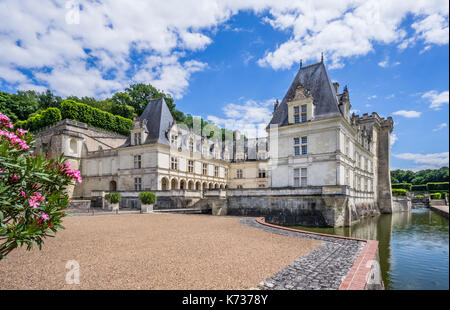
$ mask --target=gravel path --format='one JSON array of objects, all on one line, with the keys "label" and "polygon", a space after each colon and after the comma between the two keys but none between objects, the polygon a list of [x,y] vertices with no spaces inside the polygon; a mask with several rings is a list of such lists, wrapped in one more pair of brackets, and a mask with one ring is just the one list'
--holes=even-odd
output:
[{"label": "gravel path", "polygon": [[[257,287],[260,282],[270,277],[310,251],[322,245],[322,241],[301,238],[276,234],[242,225],[237,217],[217,217],[197,215],[160,214],[84,216],[66,218],[64,222],[66,229],[59,232],[56,238],[47,239],[41,252],[36,249],[28,252],[24,249],[13,251],[6,260],[0,261],[0,289],[247,289]],[[80,264],[80,285],[70,285],[65,283],[66,271],[66,262],[74,259]]]}]

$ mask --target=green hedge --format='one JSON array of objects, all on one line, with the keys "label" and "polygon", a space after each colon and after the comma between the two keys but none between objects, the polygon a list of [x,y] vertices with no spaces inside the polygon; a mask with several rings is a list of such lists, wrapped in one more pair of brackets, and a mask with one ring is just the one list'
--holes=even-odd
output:
[{"label": "green hedge", "polygon": [[112,114],[90,106],[70,100],[66,100],[61,103],[61,107],[60,107],[63,120],[64,119],[70,119],[88,124],[88,125],[124,135],[129,135],[132,124],[132,120],[120,116],[116,116]]},{"label": "green hedge", "polygon": [[119,203],[121,200],[122,196],[118,193],[109,193],[105,195],[105,199],[109,202],[113,204]]},{"label": "green hedge", "polygon": [[62,115],[59,109],[55,108],[48,108],[40,113],[24,121],[19,121],[15,123],[16,127],[28,130],[33,131],[52,125],[62,120]]},{"label": "green hedge", "polygon": [[432,191],[448,191],[449,189],[449,182],[441,182],[437,183],[427,183],[427,190],[431,192]]},{"label": "green hedge", "polygon": [[412,185],[411,190],[412,191],[427,191],[427,186],[426,184],[422,184],[420,185]]},{"label": "green hedge", "polygon": [[392,189],[392,195],[395,196],[406,196],[407,190],[405,189]]},{"label": "green hedge", "polygon": [[396,183],[392,184],[392,189],[403,189],[407,191],[411,191],[412,184],[408,183]]},{"label": "green hedge", "polygon": [[155,193],[151,192],[143,192],[139,194],[139,198],[143,204],[154,204],[156,201],[156,197]]},{"label": "green hedge", "polygon": [[441,199],[441,193],[434,193],[430,195],[430,198],[433,199]]}]

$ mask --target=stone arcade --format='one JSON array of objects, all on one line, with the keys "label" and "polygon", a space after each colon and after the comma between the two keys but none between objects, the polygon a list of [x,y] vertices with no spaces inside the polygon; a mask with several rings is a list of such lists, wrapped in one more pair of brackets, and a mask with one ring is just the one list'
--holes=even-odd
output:
[{"label": "stone arcade", "polygon": [[83,183],[71,189],[74,204],[89,201],[92,206],[105,207],[103,196],[108,192],[120,192],[123,196],[121,207],[140,208],[138,194],[142,191],[154,191],[159,198],[155,209],[181,208],[210,208],[215,215],[240,215],[265,216],[268,221],[285,224],[343,226],[369,215],[393,212],[390,181],[390,134],[394,128],[392,118],[383,119],[376,114],[350,115],[351,106],[347,86],[340,92],[338,83],[332,83],[323,61],[300,69],[281,103],[275,103],[272,120],[267,127],[268,138],[245,139],[237,131],[234,139],[217,140],[205,138],[210,135],[210,129],[190,128],[176,123],[163,99],[151,100],[142,115],[134,120],[131,134],[127,137],[107,132],[70,120],[64,120],[37,133],[36,149],[43,149],[53,155],[64,153],[82,173]]}]

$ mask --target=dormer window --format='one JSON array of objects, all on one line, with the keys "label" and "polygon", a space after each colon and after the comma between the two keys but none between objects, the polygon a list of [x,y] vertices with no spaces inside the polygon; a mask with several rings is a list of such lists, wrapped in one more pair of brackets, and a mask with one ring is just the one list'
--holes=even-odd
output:
[{"label": "dormer window", "polygon": [[140,132],[136,132],[138,133],[134,133],[134,137],[135,145],[141,145],[142,143],[142,133]]},{"label": "dormer window", "polygon": [[299,106],[295,106],[294,109],[294,123],[296,124],[300,123],[300,119]]},{"label": "dormer window", "polygon": [[295,94],[289,99],[287,103],[288,107],[288,120],[289,124],[297,124],[304,123],[314,118],[314,106],[313,102],[314,100],[309,91],[303,88],[303,86],[299,85],[296,90]]},{"label": "dormer window", "polygon": [[301,108],[301,122],[307,122],[307,105],[302,105]]},{"label": "dormer window", "polygon": [[189,148],[190,152],[194,152],[194,142],[193,138],[190,138],[189,141]]},{"label": "dormer window", "polygon": [[178,140],[178,136],[176,135],[172,135],[171,138],[171,144],[175,146],[177,145]]}]

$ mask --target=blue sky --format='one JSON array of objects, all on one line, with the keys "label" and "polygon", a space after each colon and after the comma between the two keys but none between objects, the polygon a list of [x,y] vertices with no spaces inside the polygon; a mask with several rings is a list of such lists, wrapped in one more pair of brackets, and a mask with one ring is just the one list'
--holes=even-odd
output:
[{"label": "blue sky", "polygon": [[306,65],[318,61],[322,51],[332,80],[348,86],[353,111],[361,114],[375,111],[381,116],[394,116],[395,128],[392,138],[392,168],[432,168],[448,165],[449,85],[448,1],[339,1],[243,0],[238,2],[229,0],[167,1],[134,1],[126,4],[111,0],[87,1],[25,1],[0,0],[0,89],[13,92],[19,89],[52,90],[61,96],[76,95],[103,98],[136,82],[150,83],[174,96],[178,108],[186,113],[201,116],[222,126],[243,131],[250,136],[260,134],[270,118],[274,100],[282,99],[299,67],[299,58]]}]

